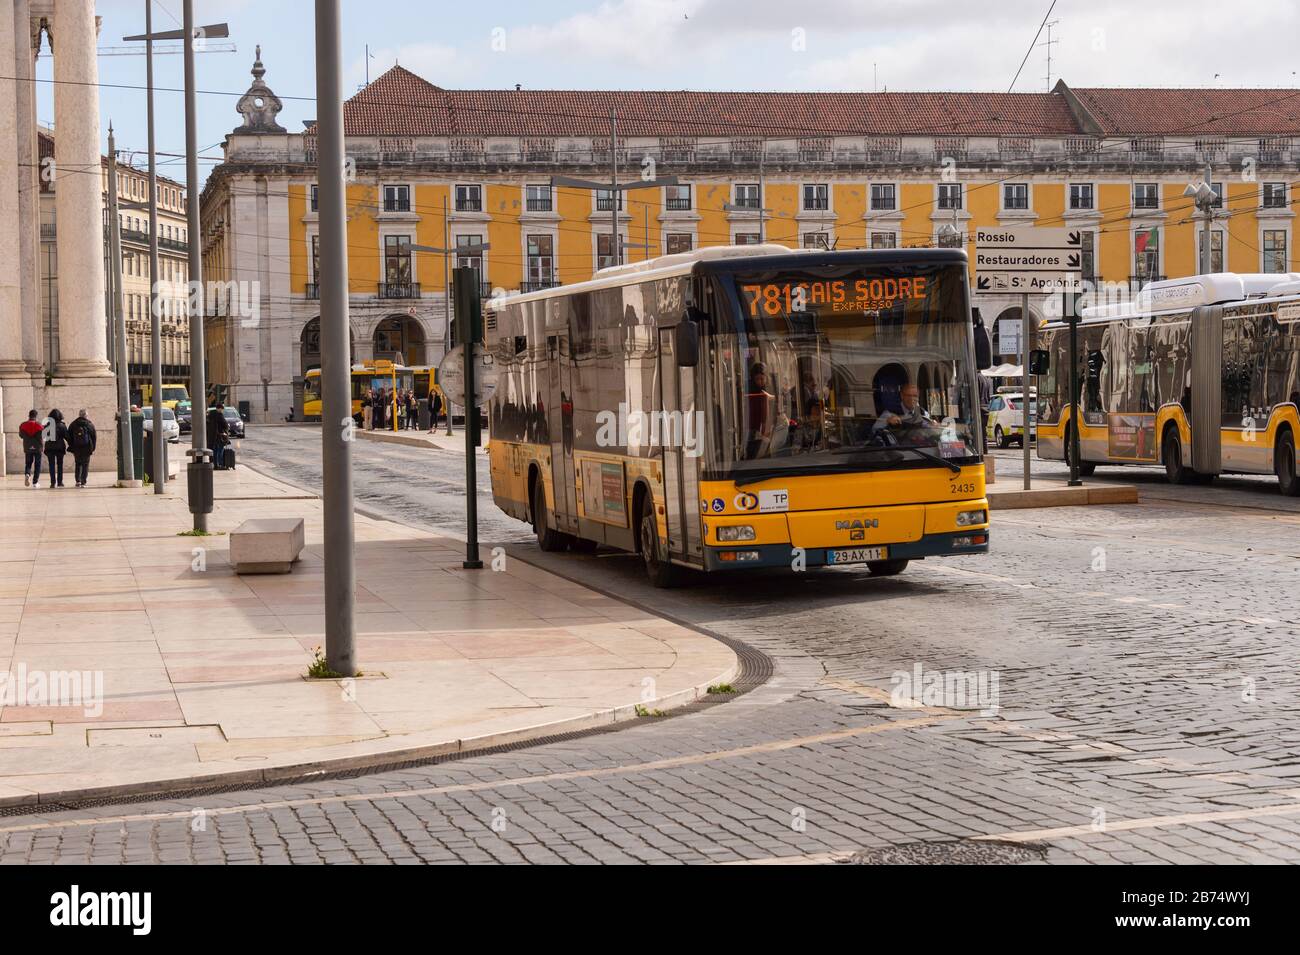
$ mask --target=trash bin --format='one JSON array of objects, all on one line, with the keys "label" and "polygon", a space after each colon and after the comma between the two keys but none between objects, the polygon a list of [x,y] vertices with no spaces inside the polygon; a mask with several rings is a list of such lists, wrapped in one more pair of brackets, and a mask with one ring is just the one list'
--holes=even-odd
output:
[{"label": "trash bin", "polygon": [[240,418],[247,423],[250,420],[251,412],[251,402],[247,400],[240,400],[238,403],[238,410]]},{"label": "trash bin", "polygon": [[418,409],[418,420],[420,431],[427,431],[431,429],[432,425],[432,418],[429,398],[419,400]]},{"label": "trash bin", "polygon": [[[158,479],[154,473],[154,455],[152,442],[154,435],[150,432],[143,435],[142,471],[137,473],[137,478],[141,472],[153,483],[158,483]],[[163,459],[163,468],[164,482],[168,473],[167,469],[169,449],[168,442],[164,439],[162,443]]]},{"label": "trash bin", "polygon": [[[143,472],[144,450],[144,418],[142,412],[136,411],[131,413],[131,421],[133,476],[133,480],[140,480]],[[125,458],[123,454],[123,449],[119,448],[118,461],[118,480],[125,479],[124,466]],[[115,420],[114,427],[118,425]]]}]

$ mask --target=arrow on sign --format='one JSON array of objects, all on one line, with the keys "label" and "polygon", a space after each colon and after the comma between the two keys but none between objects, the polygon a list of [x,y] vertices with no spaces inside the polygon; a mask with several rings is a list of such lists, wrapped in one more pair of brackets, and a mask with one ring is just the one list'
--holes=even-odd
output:
[{"label": "arrow on sign", "polygon": [[1069,233],[1068,238],[1068,245],[1075,246],[1081,245],[1081,235],[1079,231]]},{"label": "arrow on sign", "polygon": [[1067,265],[1071,268],[1080,268],[1080,255],[1076,254],[1070,254],[1067,259]]},{"label": "arrow on sign", "polygon": [[984,275],[977,275],[977,290],[989,290],[990,284],[988,277]]}]

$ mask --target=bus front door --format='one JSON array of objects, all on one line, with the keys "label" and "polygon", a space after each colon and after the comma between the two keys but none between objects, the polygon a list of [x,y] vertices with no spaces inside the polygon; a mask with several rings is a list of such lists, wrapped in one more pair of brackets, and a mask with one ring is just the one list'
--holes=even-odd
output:
[{"label": "bus front door", "polygon": [[548,402],[545,416],[551,455],[552,478],[554,493],[554,514],[558,529],[567,533],[578,533],[578,526],[575,472],[573,450],[573,410],[574,404],[571,354],[567,335],[550,335],[547,339],[549,377],[548,386]]},{"label": "bus front door", "polygon": [[674,329],[662,327],[659,331],[660,398],[659,447],[663,468],[663,487],[669,554],[672,559],[696,566],[703,565],[698,472],[699,454],[704,437],[700,423],[703,416],[697,412],[695,389],[695,368],[678,367],[674,350]]}]

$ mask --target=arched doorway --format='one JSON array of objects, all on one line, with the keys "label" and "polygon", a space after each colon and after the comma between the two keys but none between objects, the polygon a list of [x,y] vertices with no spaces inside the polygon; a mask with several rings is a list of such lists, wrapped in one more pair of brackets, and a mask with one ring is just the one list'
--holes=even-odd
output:
[{"label": "arched doorway", "polygon": [[[300,336],[300,370],[303,375],[309,370],[321,367],[320,332],[320,320],[318,316],[306,323]],[[356,350],[354,337],[350,335],[350,347],[349,366],[352,362],[351,355],[355,355]]]},{"label": "arched doorway", "polygon": [[422,365],[426,364],[424,331],[417,319],[411,316],[393,315],[382,320],[375,329],[373,339],[374,357],[394,359],[406,365]]}]

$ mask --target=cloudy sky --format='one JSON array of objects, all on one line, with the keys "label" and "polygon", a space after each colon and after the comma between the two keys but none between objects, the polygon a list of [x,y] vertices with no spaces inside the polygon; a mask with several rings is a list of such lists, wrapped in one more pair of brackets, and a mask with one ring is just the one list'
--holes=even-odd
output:
[{"label": "cloudy sky", "polygon": [[[456,3],[445,0],[343,0],[346,91],[364,84],[369,44],[371,78],[398,62],[437,85],[465,88],[600,88],[828,90],[1007,90],[1052,0],[800,0],[562,0]],[[1300,59],[1294,42],[1300,31],[1300,5],[1294,0],[1250,0],[1227,7],[1216,0],[1058,0],[1053,11],[1052,77],[1077,86],[1222,86],[1297,87]],[[236,52],[207,52],[197,58],[201,147],[207,156],[219,156],[222,139],[240,121],[233,104],[248,85],[254,47],[261,43],[270,87],[286,101],[281,123],[292,130],[315,116],[313,4],[307,0],[195,0],[196,23],[228,22]],[[102,127],[112,119],[121,149],[145,148],[143,57],[100,55]],[[120,37],[143,31],[145,0],[100,0],[101,48],[123,48]],[[159,151],[181,153],[184,144],[183,103],[179,92],[160,92],[157,101]],[[1030,91],[1047,89],[1047,47],[1032,50],[1014,89]],[[182,86],[181,55],[156,58],[156,84],[162,89]],[[153,0],[155,30],[175,29],[182,18],[182,0]],[[38,88],[40,120],[53,121],[53,92],[45,83]],[[183,179],[183,164],[178,158],[159,170]],[[42,55],[37,75],[52,78],[50,59]]]}]

